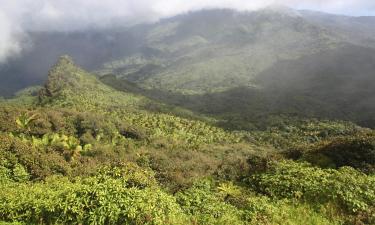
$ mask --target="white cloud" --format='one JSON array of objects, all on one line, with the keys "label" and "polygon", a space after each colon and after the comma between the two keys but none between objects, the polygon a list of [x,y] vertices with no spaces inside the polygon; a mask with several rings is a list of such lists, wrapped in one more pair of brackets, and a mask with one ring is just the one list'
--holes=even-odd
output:
[{"label": "white cloud", "polygon": [[16,56],[20,54],[22,49],[21,43],[24,36],[19,27],[11,21],[9,17],[7,17],[4,13],[0,11],[0,26],[1,30],[0,41],[0,62],[3,62],[11,56]]},{"label": "white cloud", "polygon": [[0,0],[0,30],[2,35],[0,35],[0,61],[4,61],[9,56],[21,52],[22,30],[72,30],[104,27],[115,24],[120,24],[124,25],[142,22],[154,21],[162,17],[172,16],[183,12],[205,8],[231,8],[241,10],[254,10],[272,4],[277,4],[286,5],[297,8],[305,8],[318,10],[335,13],[358,14],[371,12],[375,12],[375,0]]},{"label": "white cloud", "polygon": [[112,23],[115,19],[125,23],[141,22],[155,20],[161,17],[172,16],[183,12],[205,8],[219,7],[224,8],[232,8],[242,10],[253,10],[273,4],[287,5],[293,7],[301,8],[305,7],[332,12],[342,12],[355,14],[357,12],[362,12],[366,9],[375,9],[375,1],[371,0],[104,0],[11,0],[2,0],[0,3],[0,9],[4,6],[11,16],[14,16],[30,29],[37,29],[41,30],[46,29],[81,29],[86,27],[99,26],[105,26]]}]

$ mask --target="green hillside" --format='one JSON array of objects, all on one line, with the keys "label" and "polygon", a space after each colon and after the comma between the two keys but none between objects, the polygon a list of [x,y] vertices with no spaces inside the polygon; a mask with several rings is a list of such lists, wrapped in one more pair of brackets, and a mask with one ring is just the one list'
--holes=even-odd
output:
[{"label": "green hillside", "polygon": [[254,77],[278,61],[285,59],[296,59],[300,57],[339,46],[342,40],[329,31],[309,23],[299,16],[291,16],[283,12],[268,10],[253,12],[240,12],[229,10],[209,10],[197,12],[163,21],[152,26],[145,34],[144,46],[147,50],[122,59],[105,63],[102,70],[98,71],[99,75],[110,73],[136,83],[145,88],[161,89],[190,94],[222,91],[242,85],[252,87]]},{"label": "green hillside", "polygon": [[[351,18],[344,18],[286,9],[278,10],[271,8],[253,12],[240,12],[229,10],[213,10],[201,11],[179,16],[151,25],[144,33],[143,49],[132,55],[103,64],[102,69],[95,71],[102,81],[119,90],[125,90],[146,95],[153,99],[184,108],[215,118],[225,123],[224,128],[252,130],[267,126],[268,117],[276,115],[296,116],[302,118],[339,119],[354,122],[367,127],[375,127],[374,88],[375,50],[360,40],[358,34],[353,32],[349,34],[343,32],[339,25],[341,20],[347,20]],[[369,37],[371,22],[358,18],[358,22]],[[327,25],[321,17],[335,20]],[[240,116],[241,126],[235,122]]]},{"label": "green hillside", "polygon": [[104,84],[93,75],[80,68],[68,57],[64,55],[50,71],[46,84],[42,88],[25,90],[16,98],[9,100],[2,99],[0,107],[0,216],[0,224],[263,224],[374,224],[375,204],[375,134],[373,130],[363,128],[348,122],[275,116],[266,129],[243,132],[226,130],[217,126],[222,120],[202,116],[191,111],[155,101],[140,94],[139,89],[127,83],[117,87],[128,87],[133,93],[117,90]]}]

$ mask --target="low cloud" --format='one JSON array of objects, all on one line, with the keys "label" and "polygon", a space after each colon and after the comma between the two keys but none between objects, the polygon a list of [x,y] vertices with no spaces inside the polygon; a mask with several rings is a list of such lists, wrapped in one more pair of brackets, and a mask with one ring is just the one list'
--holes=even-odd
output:
[{"label": "low cloud", "polygon": [[0,30],[2,35],[0,35],[0,62],[5,62],[9,57],[18,55],[22,52],[26,38],[25,31],[69,31],[87,29],[95,29],[122,25],[124,26],[138,23],[155,21],[163,17],[167,17],[193,10],[197,10],[205,8],[231,8],[241,10],[255,10],[273,4],[285,5],[299,9],[303,8],[324,11],[334,13],[341,13],[354,15],[371,14],[375,13],[375,2],[372,0],[188,0],[105,0],[5,0],[0,1]]},{"label": "low cloud", "polygon": [[16,56],[20,54],[22,49],[22,40],[24,36],[22,33],[21,29],[14,27],[13,23],[5,14],[0,11],[0,26],[1,30],[0,41],[0,62],[4,62],[8,57],[12,56]]}]

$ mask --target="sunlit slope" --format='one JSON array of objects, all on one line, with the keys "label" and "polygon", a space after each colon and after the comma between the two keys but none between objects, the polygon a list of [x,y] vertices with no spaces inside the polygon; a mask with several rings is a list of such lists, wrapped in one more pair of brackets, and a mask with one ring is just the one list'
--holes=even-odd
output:
[{"label": "sunlit slope", "polygon": [[75,65],[71,58],[68,56],[62,56],[49,72],[48,79],[40,94],[40,99],[43,104],[49,103],[53,105],[62,106],[67,106],[76,107],[84,109],[88,109],[92,107],[96,107],[110,110],[110,107],[114,107],[126,109],[127,108],[137,108],[143,104],[144,98],[127,93],[118,92],[98,81],[96,77],[92,75]]},{"label": "sunlit slope", "polygon": [[[164,138],[184,144],[194,146],[218,142],[223,142],[236,143],[241,141],[243,135],[230,133],[201,121],[197,120],[181,118],[173,115],[178,109],[169,107],[163,104],[155,102],[145,97],[125,92],[118,91],[102,83],[94,76],[75,65],[73,61],[67,56],[63,56],[55,66],[51,69],[47,83],[40,93],[40,104],[57,108],[63,107],[85,112],[105,114],[115,120],[124,121],[132,125],[146,130],[151,139]],[[160,113],[158,112],[170,110],[171,114]],[[151,110],[155,107],[157,111]],[[186,114],[182,110],[181,114]]]}]

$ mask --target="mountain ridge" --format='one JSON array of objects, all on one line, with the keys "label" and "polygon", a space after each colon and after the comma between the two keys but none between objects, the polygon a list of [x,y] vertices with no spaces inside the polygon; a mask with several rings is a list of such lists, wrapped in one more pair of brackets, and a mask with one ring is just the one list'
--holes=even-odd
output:
[{"label": "mountain ridge", "polygon": [[[124,91],[146,95],[156,100],[191,110],[196,113],[213,115],[220,120],[227,117],[228,110],[214,104],[226,105],[219,98],[226,99],[233,104],[233,108],[244,109],[238,103],[246,103],[258,109],[256,113],[251,108],[232,114],[260,114],[271,107],[274,113],[292,113],[307,117],[331,118],[331,115],[337,115],[339,119],[349,120],[373,127],[373,110],[371,84],[374,49],[370,45],[371,39],[371,18],[357,18],[326,15],[297,11],[299,16],[289,15],[289,10],[266,9],[252,12],[241,12],[225,9],[218,9],[193,12],[163,20],[157,23],[141,25],[120,30],[107,31],[103,33],[96,31],[83,33],[38,35],[38,46],[46,45],[49,51],[46,55],[40,47],[35,48],[36,54],[43,57],[33,57],[36,61],[21,61],[15,64],[18,70],[28,69],[26,74],[33,72],[29,65],[35,66],[39,60],[53,61],[51,55],[56,54],[64,47],[64,52],[71,53],[78,65],[95,72],[100,79],[120,90],[119,85],[113,82],[123,83]],[[359,23],[358,29],[366,31],[369,37],[368,42],[362,42],[358,32],[349,32],[344,29],[341,23],[350,28]],[[206,102],[210,97],[217,99],[206,108],[199,101]],[[320,80],[320,84],[311,82],[315,87],[309,84],[309,79]],[[329,101],[318,94],[325,93],[330,97]],[[283,105],[274,101],[282,96]],[[253,103],[241,98],[242,90],[244,98],[253,99]],[[288,102],[289,96],[299,100]],[[272,97],[276,89],[280,96]],[[350,99],[353,105],[341,100]],[[324,18],[334,21],[326,24]],[[351,91],[343,94],[345,87]],[[257,98],[263,99],[264,103],[257,101]],[[85,82],[78,79],[75,83]],[[307,106],[301,108],[298,104]]]},{"label": "mountain ridge", "polygon": [[[49,68],[60,55],[67,54],[72,56],[78,64],[90,70],[97,70],[100,64],[111,61],[120,59],[125,56],[130,56],[142,50],[146,55],[155,50],[147,49],[141,42],[147,31],[153,28],[157,24],[150,24],[138,25],[134,27],[103,30],[66,33],[60,32],[31,32],[28,35],[33,43],[33,48],[26,51],[21,57],[11,60],[5,65],[0,65],[2,77],[2,85],[0,90],[0,94],[9,96],[16,91],[24,87],[41,84],[45,79]],[[367,40],[361,39],[358,35],[369,29],[369,26],[362,26],[361,23],[367,23],[365,18],[364,22],[354,24],[350,22],[349,28],[357,29],[356,33],[345,31],[342,35],[351,37],[347,41],[355,40],[357,44],[367,43],[366,46],[374,46],[370,33],[366,36]],[[312,17],[302,13],[302,17],[316,25],[331,31],[337,31],[340,27],[340,20],[329,26],[321,22],[316,22],[319,18]],[[185,15],[173,17],[174,19],[183,17],[187,17],[191,14],[183,14]],[[239,27],[240,32],[248,32],[246,29]],[[255,15],[260,12],[247,12],[251,14]],[[191,43],[199,43],[194,39]],[[160,20],[167,21],[172,18]],[[97,48],[91,48],[94,44]],[[358,27],[363,27],[359,30],[358,31]],[[304,11],[298,10],[299,13]],[[221,15],[218,15],[219,20]],[[372,21],[370,16],[369,21]]]}]

